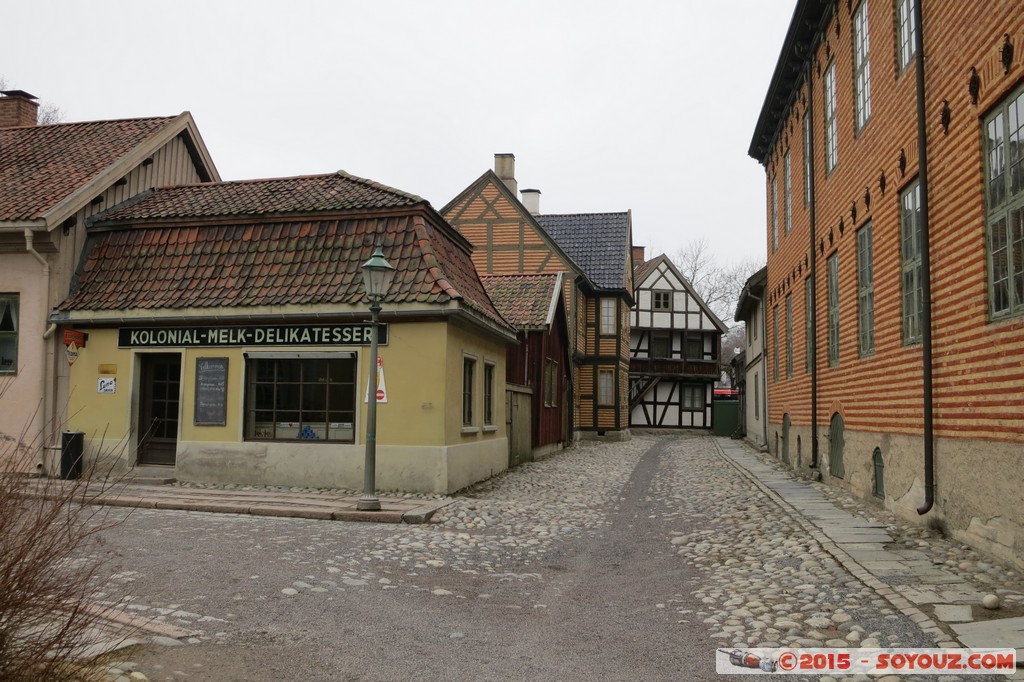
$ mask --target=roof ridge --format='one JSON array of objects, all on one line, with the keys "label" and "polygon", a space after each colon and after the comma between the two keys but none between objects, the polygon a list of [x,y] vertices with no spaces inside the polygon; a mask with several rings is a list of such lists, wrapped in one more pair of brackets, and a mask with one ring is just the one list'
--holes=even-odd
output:
[{"label": "roof ridge", "polygon": [[401,195],[405,197],[419,201],[427,201],[419,196],[384,184],[376,181],[351,174],[341,169],[334,174],[340,177],[346,178],[371,187],[377,189],[383,190]]},{"label": "roof ridge", "polygon": [[590,212],[562,213],[545,213],[536,215],[537,218],[552,217],[586,216],[613,215],[619,216],[620,215],[627,215],[630,211],[627,210],[623,211],[612,211]]},{"label": "roof ridge", "polygon": [[133,117],[110,119],[101,119],[82,121],[61,122],[20,126],[12,126],[4,128],[3,130],[44,130],[62,127],[83,126],[116,123],[152,121],[170,121],[175,119],[181,114],[169,116]]},{"label": "roof ridge", "polygon": [[324,179],[334,177],[342,178],[371,188],[396,194],[408,199],[419,202],[426,200],[419,196],[375,181],[350,174],[343,170],[329,173],[318,173],[262,178],[249,178],[191,183],[184,183],[156,186],[154,190],[164,190],[211,187],[222,187],[230,185],[251,185],[266,183],[302,180]]}]

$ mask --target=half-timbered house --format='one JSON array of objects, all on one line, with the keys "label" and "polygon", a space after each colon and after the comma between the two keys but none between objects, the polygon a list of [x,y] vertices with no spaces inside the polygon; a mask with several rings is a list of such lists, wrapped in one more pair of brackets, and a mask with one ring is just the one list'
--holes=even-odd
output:
[{"label": "half-timbered house", "polygon": [[539,213],[539,190],[523,189],[521,201],[512,154],[496,154],[494,171],[488,170],[440,211],[474,246],[473,260],[481,275],[547,274],[564,273],[563,286],[569,321],[569,347],[572,359],[571,405],[574,437],[618,439],[629,438],[629,311],[633,301],[631,253],[631,216],[629,212],[549,215]]},{"label": "half-timbered house", "polygon": [[712,424],[712,402],[714,385],[720,374],[719,368],[721,336],[728,328],[712,311],[668,257],[663,254],[644,262],[643,247],[633,247],[635,305],[631,313],[630,404],[631,409],[630,422],[633,427],[711,428]]}]

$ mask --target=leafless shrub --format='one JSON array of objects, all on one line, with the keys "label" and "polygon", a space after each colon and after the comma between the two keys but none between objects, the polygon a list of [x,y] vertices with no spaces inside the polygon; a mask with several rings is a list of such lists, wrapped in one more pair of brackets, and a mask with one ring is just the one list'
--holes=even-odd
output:
[{"label": "leafless shrub", "polygon": [[116,495],[120,480],[110,477],[109,458],[94,458],[84,464],[82,477],[74,480],[29,477],[25,472],[36,470],[38,437],[33,441],[25,433],[0,441],[0,681],[71,680],[94,680],[100,650],[93,651],[96,632],[104,630],[114,607],[90,601],[102,567],[99,548],[102,532],[120,522],[106,508],[92,504],[101,495]]}]

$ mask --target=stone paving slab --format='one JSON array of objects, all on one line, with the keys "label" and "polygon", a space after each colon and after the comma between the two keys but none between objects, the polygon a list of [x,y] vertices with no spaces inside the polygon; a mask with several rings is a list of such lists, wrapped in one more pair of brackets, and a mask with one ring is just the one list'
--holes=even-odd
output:
[{"label": "stone paving slab", "polygon": [[949,625],[966,646],[978,648],[985,647],[1001,647],[1014,648],[1018,650],[1018,661],[1024,653],[1024,617],[1018,617],[979,622]]},{"label": "stone paving slab", "polygon": [[964,604],[935,604],[934,609],[936,618],[947,623],[963,623],[970,622],[974,620],[971,606]]}]

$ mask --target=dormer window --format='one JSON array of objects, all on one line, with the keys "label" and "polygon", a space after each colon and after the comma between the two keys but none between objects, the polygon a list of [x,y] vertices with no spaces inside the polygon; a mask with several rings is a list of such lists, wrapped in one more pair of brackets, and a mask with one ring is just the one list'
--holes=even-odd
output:
[{"label": "dormer window", "polygon": [[667,311],[671,310],[671,292],[663,291],[655,291],[653,294],[653,310],[658,311]]}]

